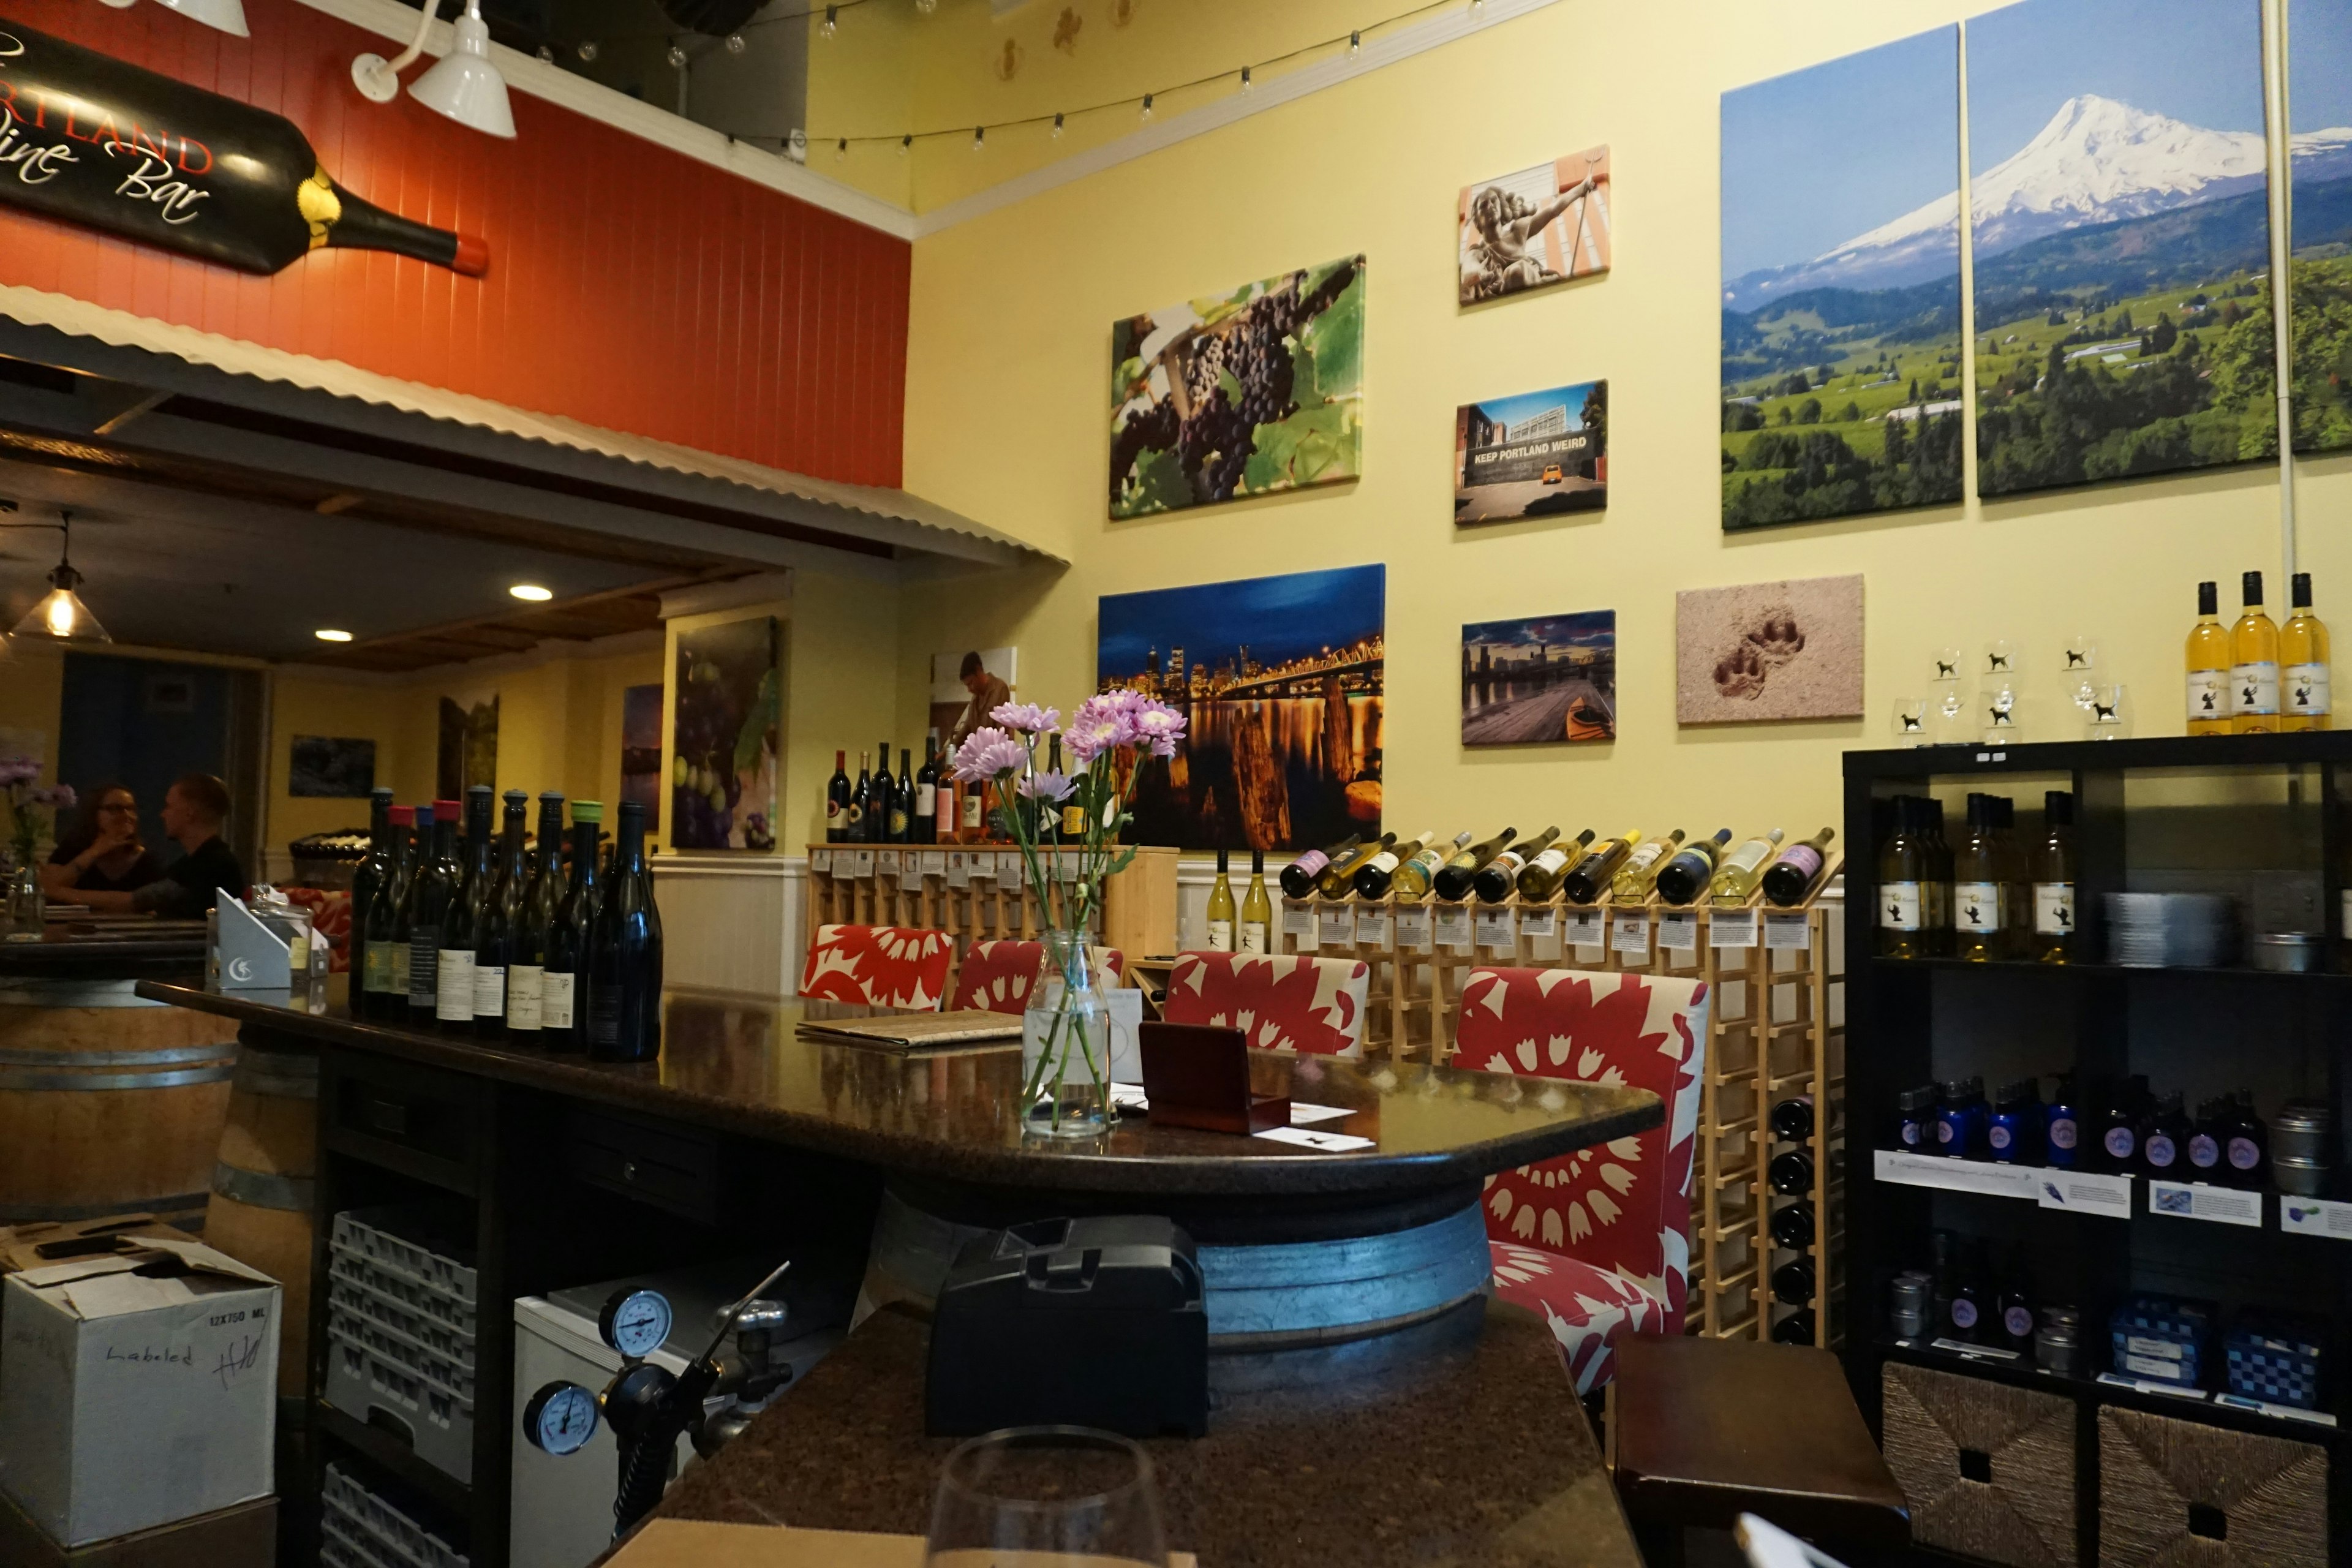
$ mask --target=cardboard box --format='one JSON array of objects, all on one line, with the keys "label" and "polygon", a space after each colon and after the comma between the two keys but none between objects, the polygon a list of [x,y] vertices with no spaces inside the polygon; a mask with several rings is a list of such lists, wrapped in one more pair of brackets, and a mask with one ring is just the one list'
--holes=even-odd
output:
[{"label": "cardboard box", "polygon": [[190,1239],[152,1237],[134,1247],[26,1268],[0,1280],[0,1484],[53,1541],[69,1549],[144,1531],[271,1495],[281,1291],[266,1275]]},{"label": "cardboard box", "polygon": [[[604,1568],[923,1568],[926,1542],[920,1536],[877,1534],[658,1519],[647,1523],[605,1563]],[[1189,1553],[1171,1552],[1171,1568],[1195,1568],[1195,1559]],[[1090,1560],[1056,1556],[1036,1561],[1069,1568]],[[1021,1554],[999,1554],[1000,1561],[1016,1563]]]},{"label": "cardboard box", "polygon": [[277,1548],[278,1501],[267,1499],[68,1551],[48,1538],[4,1494],[0,1494],[0,1563],[14,1568],[273,1568]]},{"label": "cardboard box", "polygon": [[36,1222],[0,1227],[0,1276],[79,1258],[131,1250],[151,1239],[186,1241],[189,1234],[164,1224],[151,1214],[134,1213],[71,1222]]}]

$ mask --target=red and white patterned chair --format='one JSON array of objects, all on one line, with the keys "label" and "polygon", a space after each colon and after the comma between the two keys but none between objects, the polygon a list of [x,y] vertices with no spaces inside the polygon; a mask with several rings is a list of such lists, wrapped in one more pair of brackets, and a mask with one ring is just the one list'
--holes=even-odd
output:
[{"label": "red and white patterned chair", "polygon": [[1659,1129],[1488,1177],[1485,1197],[1496,1294],[1547,1318],[1580,1394],[1588,1394],[1612,1379],[1616,1341],[1630,1333],[1679,1334],[1683,1329],[1690,1252],[1690,1191],[1709,1006],[1708,987],[1696,979],[1602,972],[1479,967],[1462,990],[1454,1067],[1649,1089],[1664,1100],[1664,1122]]},{"label": "red and white patterned chair", "polygon": [[820,925],[807,958],[799,989],[804,998],[915,1010],[934,1010],[940,1005],[953,952],[952,938],[938,931],[845,924]]},{"label": "red and white patterned chair", "polygon": [[1169,1022],[1240,1027],[1249,1047],[1349,1058],[1361,1058],[1370,966],[1362,961],[1302,956],[1217,952],[1183,952],[1173,965],[1161,1016]]},{"label": "red and white patterned chair", "polygon": [[[1044,960],[1045,945],[1039,941],[1004,940],[975,942],[964,957],[957,973],[950,1011],[974,1009],[1007,1014],[1022,1014]],[[1089,957],[1104,984],[1114,986],[1123,984],[1124,957],[1118,949],[1097,946],[1089,948]]]}]

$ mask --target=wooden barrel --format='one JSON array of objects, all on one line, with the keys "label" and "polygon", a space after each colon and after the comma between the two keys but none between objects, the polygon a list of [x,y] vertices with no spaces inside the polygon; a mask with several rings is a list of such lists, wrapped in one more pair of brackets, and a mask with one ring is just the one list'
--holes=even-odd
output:
[{"label": "wooden barrel", "polygon": [[211,1183],[205,1233],[206,1244],[273,1277],[283,1288],[279,1370],[280,1394],[298,1397],[307,1385],[307,1346],[316,1200],[318,1057],[309,1050],[262,1049],[248,1043],[240,1048]]},{"label": "wooden barrel", "polygon": [[228,1100],[236,1047],[234,1023],[204,1014],[150,1003],[131,995],[131,982],[36,981],[0,984],[0,1223],[87,1218],[135,1210],[163,1215],[203,1207]]}]

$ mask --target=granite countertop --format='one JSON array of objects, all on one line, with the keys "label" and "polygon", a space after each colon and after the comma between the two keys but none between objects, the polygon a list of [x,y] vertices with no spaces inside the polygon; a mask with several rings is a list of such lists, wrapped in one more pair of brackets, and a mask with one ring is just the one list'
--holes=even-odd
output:
[{"label": "granite countertop", "polygon": [[205,965],[206,942],[204,921],[156,921],[148,916],[51,920],[39,941],[0,941],[0,985],[14,980],[55,979],[94,981],[201,977]]},{"label": "granite countertop", "polygon": [[611,1064],[349,1017],[339,975],[325,994],[217,994],[192,985],[142,982],[139,994],[325,1045],[366,1050],[878,1164],[897,1173],[1009,1189],[1229,1198],[1318,1196],[1351,1201],[1427,1193],[1659,1126],[1662,1102],[1645,1090],[1406,1064],[1252,1053],[1257,1088],[1349,1112],[1318,1128],[1373,1139],[1373,1147],[1342,1153],[1126,1120],[1101,1139],[1058,1141],[1024,1139],[1019,1124],[1020,1054],[1009,1047],[908,1053],[799,1038],[798,1001],[674,990],[666,996],[664,1054],[653,1064]]},{"label": "granite countertop", "polygon": [[[1195,1552],[1203,1568],[1388,1568],[1443,1564],[1459,1568],[1639,1568],[1640,1559],[1549,1329],[1532,1313],[1479,1300],[1423,1331],[1307,1356],[1258,1358],[1276,1386],[1213,1397],[1208,1437],[1149,1441],[1172,1550]],[[927,1328],[913,1317],[890,1310],[872,1318],[709,1463],[691,1468],[670,1489],[654,1517],[923,1535],[936,1478],[955,1440],[923,1436]],[[1369,1370],[1360,1358],[1373,1352],[1398,1364]]]}]

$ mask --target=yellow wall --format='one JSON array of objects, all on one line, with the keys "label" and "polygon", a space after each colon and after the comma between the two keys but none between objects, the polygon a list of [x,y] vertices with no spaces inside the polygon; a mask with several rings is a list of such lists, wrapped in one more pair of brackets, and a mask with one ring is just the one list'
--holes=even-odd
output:
[{"label": "yellow wall", "polygon": [[[2134,696],[2138,734],[2181,732],[2179,644],[2194,612],[2194,581],[2279,567],[2275,470],[2258,468],[1727,537],[1718,529],[1717,126],[1720,91],[1992,7],[1990,0],[1822,0],[1792,9],[1722,3],[1633,5],[1572,0],[919,241],[914,264],[905,476],[911,490],[1069,556],[1076,565],[910,586],[900,604],[900,729],[917,729],[931,648],[1017,641],[1025,699],[1067,705],[1091,688],[1098,595],[1368,562],[1388,564],[1388,824],[1402,832],[1476,826],[1811,827],[1837,818],[1840,752],[1888,743],[1889,713],[1941,644],[2017,638],[2042,701],[2026,738],[2076,739],[2049,717],[2057,638],[2087,628]],[[1108,328],[1114,318],[1357,250],[1369,255],[1365,478],[1352,485],[1114,524],[1105,519]],[[1862,721],[1678,731],[1674,719],[1674,598],[1676,589],[1858,572],[1866,575],[1866,708]],[[1465,622],[1607,607],[1618,612],[1621,737],[1612,746],[1465,751],[1458,744],[1457,637]],[[1606,514],[1459,532],[1451,522],[1452,415],[1458,403],[1594,378],[1611,381],[1612,492]],[[1603,142],[1613,147],[1616,268],[1608,278],[1466,311],[1454,303],[1454,205],[1459,185]],[[2324,614],[2352,620],[2352,458],[2303,464],[2303,553]],[[1802,199],[1803,147],[1790,147],[1790,199]],[[1823,135],[1859,133],[1826,109]]]},{"label": "yellow wall", "polygon": [[0,756],[22,748],[37,751],[44,764],[43,783],[54,782],[61,718],[64,660],[61,651],[28,641],[14,644],[0,641],[0,732],[16,731],[10,739],[17,744],[0,746]]}]

